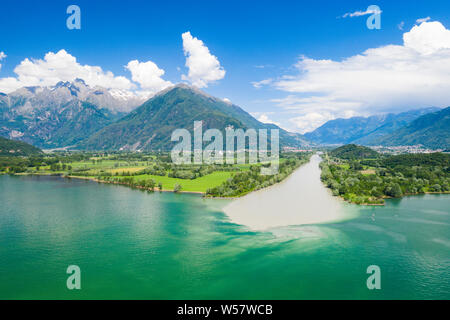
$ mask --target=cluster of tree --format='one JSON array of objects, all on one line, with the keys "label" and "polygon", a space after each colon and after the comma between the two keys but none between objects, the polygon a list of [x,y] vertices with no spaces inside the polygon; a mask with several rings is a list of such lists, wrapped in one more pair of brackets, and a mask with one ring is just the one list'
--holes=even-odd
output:
[{"label": "cluster of tree", "polygon": [[0,156],[29,156],[31,155],[42,154],[42,150],[25,142],[7,139],[0,136]]},{"label": "cluster of tree", "polygon": [[46,157],[42,155],[41,156],[19,157],[0,157],[0,172],[7,173],[12,173],[12,174],[16,173],[27,172],[31,170],[31,168],[35,168],[39,170],[40,167],[51,165],[59,162],[59,157]]},{"label": "cluster of tree", "polygon": [[206,193],[207,196],[218,197],[236,197],[244,195],[252,191],[258,190],[282,181],[283,180],[298,167],[308,161],[311,155],[310,153],[299,154],[292,154],[288,156],[286,160],[281,162],[278,169],[278,173],[273,175],[261,175],[261,166],[255,165],[250,166],[250,170],[240,172],[235,174],[224,183],[216,187],[208,189]]},{"label": "cluster of tree", "polygon": [[138,188],[146,189],[152,191],[154,191],[157,187],[160,191],[163,189],[163,185],[161,182],[157,182],[153,179],[148,179],[136,180],[132,177],[126,177],[120,178],[109,175],[100,175],[95,178],[99,181],[120,184]]},{"label": "cluster of tree", "polygon": [[[358,165],[356,160],[348,161],[333,159],[329,161],[324,161],[320,164],[322,169],[321,178],[325,185],[332,190],[333,195],[340,196],[350,202],[358,204],[379,204],[384,203],[383,198],[390,197],[398,198],[407,195],[431,192],[450,192],[450,170],[449,165],[450,155],[438,153],[432,154],[409,154],[394,156],[389,156],[376,161],[361,160]],[[368,170],[363,170],[365,165]]]},{"label": "cluster of tree", "polygon": [[[67,170],[71,171],[72,170],[72,166],[64,163],[54,163],[50,165],[50,170],[53,171],[63,171]],[[38,166],[37,171],[39,171],[39,167]]]},{"label": "cluster of tree", "polygon": [[330,156],[338,158],[351,160],[352,159],[356,159],[358,160],[370,158],[377,158],[381,155],[379,153],[367,147],[353,144],[348,144],[335,149],[330,152]]}]

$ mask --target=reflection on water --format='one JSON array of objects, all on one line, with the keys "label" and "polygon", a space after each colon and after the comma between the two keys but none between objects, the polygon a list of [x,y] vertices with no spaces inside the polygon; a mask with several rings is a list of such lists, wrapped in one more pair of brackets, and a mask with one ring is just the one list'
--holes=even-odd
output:
[{"label": "reflection on water", "polygon": [[232,222],[244,225],[254,230],[264,230],[269,228],[292,225],[296,225],[313,224],[345,220],[351,217],[350,210],[345,208],[346,204],[331,195],[329,191],[325,188],[320,180],[320,170],[319,165],[321,158],[317,155],[313,155],[309,163],[302,166],[289,176],[286,180],[281,183],[265,189],[257,191],[238,199],[234,201],[224,208],[225,213],[229,216]]}]

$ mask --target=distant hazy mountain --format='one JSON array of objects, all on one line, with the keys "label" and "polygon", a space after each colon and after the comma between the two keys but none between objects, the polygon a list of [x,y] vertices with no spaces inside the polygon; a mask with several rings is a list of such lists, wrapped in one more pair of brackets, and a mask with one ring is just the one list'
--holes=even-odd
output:
[{"label": "distant hazy mountain", "polygon": [[8,139],[1,137],[0,138],[0,156],[27,156],[37,154],[41,154],[42,152],[41,150],[31,145],[21,141],[17,141]]},{"label": "distant hazy mountain", "polygon": [[284,146],[304,146],[306,142],[301,135],[288,132],[272,124],[263,124],[239,107],[208,95],[198,89],[182,84],[164,90],[118,121],[102,129],[92,136],[81,143],[80,148],[95,150],[105,149],[110,150],[169,150],[175,143],[170,141],[173,130],[183,128],[193,132],[194,121],[203,121],[203,129],[215,128],[223,131],[228,126],[245,129],[252,128],[257,129],[268,128],[280,129],[280,143]]},{"label": "distant hazy mountain", "polygon": [[404,127],[397,130],[392,133],[372,142],[375,144],[390,146],[407,145],[416,145],[421,144],[426,147],[436,149],[446,149],[450,148],[450,106],[437,112],[429,113],[422,116],[416,119]]},{"label": "distant hazy mountain", "polygon": [[112,91],[99,87],[90,88],[82,79],[77,79],[73,82],[61,82],[51,87],[27,87],[21,88],[9,94],[0,94],[0,136],[21,140],[43,148],[52,148],[72,145],[82,140],[122,116],[141,103],[143,101],[134,97],[130,97],[117,91]]},{"label": "distant hazy mountain", "polygon": [[375,139],[391,133],[400,128],[408,124],[412,121],[425,114],[439,110],[439,108],[425,108],[423,109],[413,110],[397,114],[376,115],[368,117],[354,117],[347,119],[337,119],[326,122],[325,124],[313,131],[304,135],[304,137],[316,143],[323,144],[344,144],[353,143],[371,145]]}]

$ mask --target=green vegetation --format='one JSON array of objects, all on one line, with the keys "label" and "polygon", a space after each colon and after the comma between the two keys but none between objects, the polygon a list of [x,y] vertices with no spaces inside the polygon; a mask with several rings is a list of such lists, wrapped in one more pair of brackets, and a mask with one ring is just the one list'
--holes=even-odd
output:
[{"label": "green vegetation", "polygon": [[284,161],[280,163],[278,173],[274,175],[261,175],[261,166],[250,166],[249,170],[244,172],[238,173],[232,176],[219,186],[207,190],[207,195],[215,197],[236,197],[244,195],[252,191],[258,190],[282,181],[299,166],[309,161],[311,153],[294,153],[284,155]]},{"label": "green vegetation", "polygon": [[431,154],[408,154],[372,159],[363,159],[357,160],[353,158],[351,160],[325,156],[326,160],[321,163],[322,174],[321,178],[325,185],[332,190],[333,195],[341,197],[347,201],[358,204],[384,204],[384,198],[392,197],[396,198],[408,195],[421,194],[431,192],[445,193],[450,191],[450,154],[433,153]]},{"label": "green vegetation", "polygon": [[355,145],[356,144],[348,144],[335,149],[334,150],[330,152],[330,156],[338,158],[350,160],[351,159],[359,159],[376,158],[380,155],[377,152],[367,147]]},{"label": "green vegetation", "polygon": [[7,138],[0,137],[0,156],[26,156],[38,154],[40,154],[43,152],[41,150],[27,143],[19,141],[6,139]]},{"label": "green vegetation", "polygon": [[[160,152],[150,153],[86,153],[82,152],[72,153],[62,153],[42,154],[31,157],[0,157],[0,173],[15,174],[27,174],[56,175],[94,180],[105,183],[118,184],[153,191],[157,190],[163,191],[207,193],[211,196],[229,196],[224,194],[224,189],[234,189],[231,196],[238,196],[280,181],[290,174],[294,168],[306,161],[309,155],[292,153],[280,154],[280,172],[276,175],[264,176],[260,174],[260,168],[267,164],[196,164],[176,165],[172,163],[169,154]],[[246,187],[235,187],[240,183],[236,181],[242,182]]]},{"label": "green vegetation", "polygon": [[437,112],[427,114],[420,117],[410,123],[410,124],[395,131],[392,134],[382,137],[372,143],[389,146],[410,145],[418,145],[420,144],[426,147],[434,149],[448,149],[450,146],[450,106]]},{"label": "green vegetation", "polygon": [[155,95],[141,106],[119,120],[103,128],[82,142],[78,146],[84,150],[138,150],[142,151],[155,150],[171,150],[176,143],[171,141],[172,132],[176,129],[183,128],[188,130],[192,135],[193,131],[194,121],[203,121],[203,130],[212,128],[219,129],[225,137],[225,129],[230,126],[236,129],[240,128],[246,130],[250,128],[257,129],[279,129],[280,137],[280,145],[285,146],[293,146],[297,147],[305,142],[301,135],[290,133],[272,124],[261,123],[239,107],[225,102],[221,99],[214,98],[194,88],[181,84]]}]

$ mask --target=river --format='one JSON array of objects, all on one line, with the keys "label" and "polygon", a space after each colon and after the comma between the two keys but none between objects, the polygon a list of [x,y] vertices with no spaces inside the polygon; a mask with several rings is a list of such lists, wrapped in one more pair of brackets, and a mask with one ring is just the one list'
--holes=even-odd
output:
[{"label": "river", "polygon": [[254,192],[247,195],[234,201],[223,209],[233,222],[247,226],[253,230],[263,230],[275,227],[294,225],[314,224],[341,221],[352,217],[351,210],[345,210],[345,204],[337,198],[331,196],[330,191],[324,187],[320,179],[321,172],[319,165],[321,158],[316,154],[311,157],[311,161],[300,167],[282,182],[271,187]]}]

